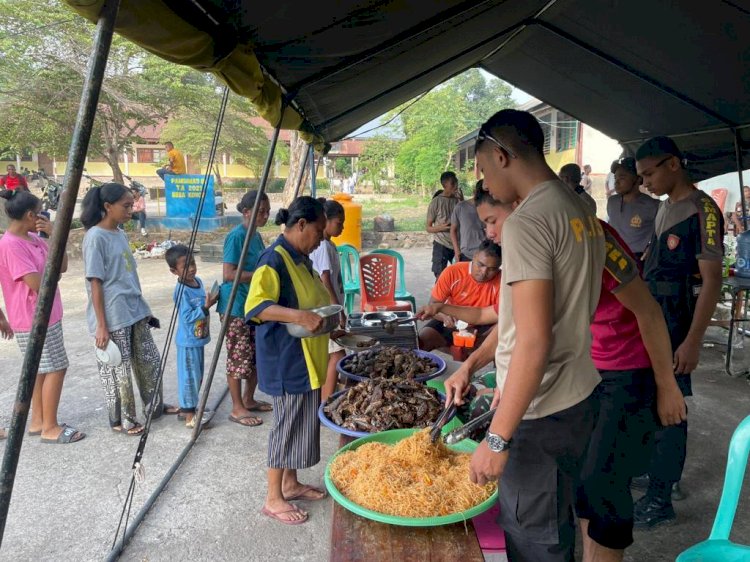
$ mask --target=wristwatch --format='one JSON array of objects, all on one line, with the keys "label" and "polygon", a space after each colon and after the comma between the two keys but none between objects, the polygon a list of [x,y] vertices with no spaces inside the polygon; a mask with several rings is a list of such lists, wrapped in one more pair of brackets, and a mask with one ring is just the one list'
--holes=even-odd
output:
[{"label": "wristwatch", "polygon": [[502,452],[510,448],[512,440],[505,440],[504,438],[497,434],[492,433],[488,431],[485,439],[488,445],[490,451],[498,453]]}]

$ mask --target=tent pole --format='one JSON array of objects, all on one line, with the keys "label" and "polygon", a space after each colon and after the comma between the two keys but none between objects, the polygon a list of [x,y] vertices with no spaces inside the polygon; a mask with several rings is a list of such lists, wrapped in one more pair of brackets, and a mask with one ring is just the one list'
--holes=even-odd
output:
[{"label": "tent pole", "polygon": [[739,130],[734,130],[734,138],[735,152],[739,182],[740,197],[743,219],[743,231],[748,231],[748,218],[747,214],[748,212],[747,203],[744,196],[744,191],[743,168],[744,170],[742,151],[741,145],[742,143]]},{"label": "tent pole", "polygon": [[311,178],[310,182],[311,186],[311,195],[314,199],[317,195],[317,184],[316,180],[317,168],[315,164],[315,160],[314,149],[311,143],[308,148]]},{"label": "tent pole", "polygon": [[49,253],[38,296],[29,343],[25,354],[0,474],[0,545],[3,537],[32,394],[47,332],[47,326],[60,275],[81,178],[110,49],[115,22],[120,4],[120,0],[106,0],[98,20],[72,139],[63,186],[61,207],[57,214],[49,247]]},{"label": "tent pole", "polygon": [[299,175],[296,186],[294,194],[292,201],[298,198],[300,193],[300,190],[307,164],[308,159],[310,154],[310,150],[306,150],[304,158],[302,163],[300,167]]},{"label": "tent pole", "polygon": [[[203,382],[199,403],[195,413],[197,420],[201,420],[204,413],[215,371],[217,367],[227,329],[232,318],[230,313],[235,301],[250,243],[255,233],[259,207],[265,193],[266,187],[272,166],[282,124],[284,112],[288,104],[287,100],[283,98],[279,120],[275,128],[267,156],[258,190],[241,252],[231,291],[223,319],[209,370]],[[200,422],[195,425],[191,437],[191,441],[196,441],[203,428]]]}]

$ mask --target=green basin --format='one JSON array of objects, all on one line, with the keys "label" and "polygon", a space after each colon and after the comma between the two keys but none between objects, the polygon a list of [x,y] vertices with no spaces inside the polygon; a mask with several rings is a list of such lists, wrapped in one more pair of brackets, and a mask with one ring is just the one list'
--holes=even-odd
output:
[{"label": "green basin", "polygon": [[[358,439],[340,449],[330,460],[325,470],[325,486],[335,501],[350,511],[365,518],[384,523],[395,525],[421,527],[437,526],[451,524],[468,520],[490,509],[497,501],[497,490],[482,503],[468,510],[444,516],[420,518],[399,517],[382,513],[365,508],[345,497],[337,488],[331,479],[330,472],[331,463],[340,454],[347,451],[356,449],[362,445],[371,442],[378,442],[392,445],[412,435],[421,429],[401,429],[382,432]],[[475,441],[468,439],[448,447],[456,451],[470,453],[474,451],[478,445]]]}]

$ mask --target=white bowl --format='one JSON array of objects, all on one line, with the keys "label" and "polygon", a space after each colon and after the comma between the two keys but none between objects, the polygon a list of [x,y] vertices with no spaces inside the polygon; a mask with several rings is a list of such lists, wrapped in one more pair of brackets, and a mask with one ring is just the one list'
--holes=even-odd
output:
[{"label": "white bowl", "polygon": [[119,349],[112,339],[110,339],[105,349],[101,349],[97,347],[95,349],[98,360],[108,366],[115,367],[119,366],[122,362],[122,357]]}]

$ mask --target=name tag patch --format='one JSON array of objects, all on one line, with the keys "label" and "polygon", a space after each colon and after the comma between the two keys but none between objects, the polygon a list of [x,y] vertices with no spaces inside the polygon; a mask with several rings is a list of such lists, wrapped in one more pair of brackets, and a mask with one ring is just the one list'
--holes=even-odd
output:
[{"label": "name tag patch", "polygon": [[675,250],[678,246],[680,242],[680,238],[674,234],[670,234],[667,239],[667,247],[671,250]]}]

